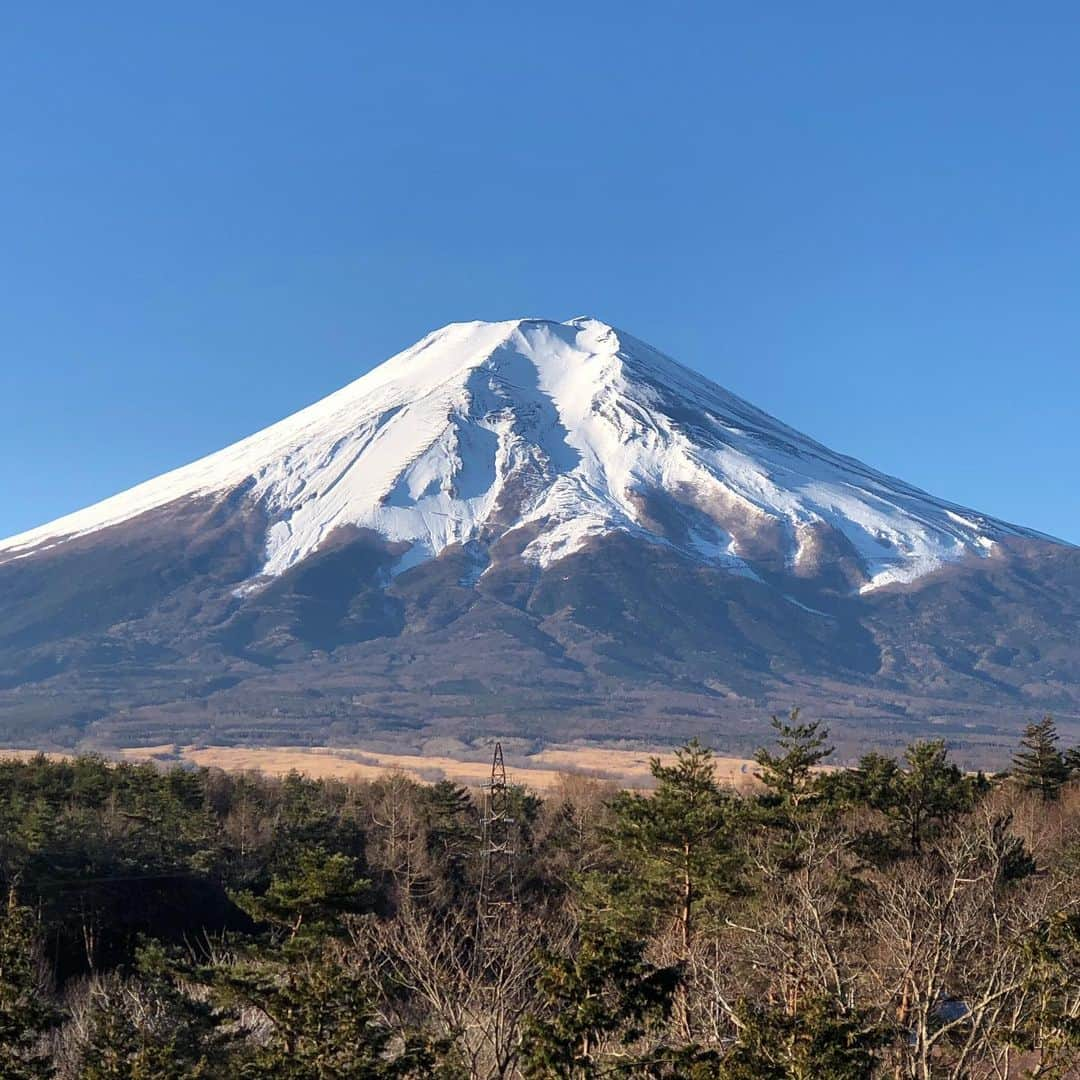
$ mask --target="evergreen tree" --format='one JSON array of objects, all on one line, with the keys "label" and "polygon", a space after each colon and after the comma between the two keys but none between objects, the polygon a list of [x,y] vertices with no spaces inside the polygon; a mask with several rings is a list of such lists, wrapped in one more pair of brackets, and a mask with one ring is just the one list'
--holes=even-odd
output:
[{"label": "evergreen tree", "polygon": [[1014,757],[1012,774],[1023,788],[1039,792],[1045,800],[1054,800],[1069,776],[1069,767],[1059,748],[1059,738],[1055,723],[1049,715],[1042,720],[1027,725],[1020,742],[1020,749]]},{"label": "evergreen tree", "polygon": [[221,1074],[221,1063],[235,1039],[229,1028],[206,1000],[189,995],[179,988],[180,977],[193,978],[194,972],[166,952],[159,944],[151,942],[140,948],[134,969],[127,978],[115,973],[93,983],[85,1021],[86,1037],[79,1056],[79,1080],[208,1080]]},{"label": "evergreen tree", "polygon": [[886,1040],[886,1033],[862,1016],[840,1014],[833,1003],[818,999],[805,1000],[798,1013],[742,1003],[737,1043],[723,1059],[720,1075],[724,1080],[862,1080],[873,1075],[878,1052]]},{"label": "evergreen tree", "polygon": [[35,964],[35,941],[31,914],[25,907],[19,907],[13,887],[9,892],[5,911],[0,912],[0,1075],[6,1080],[31,1080],[52,1075],[42,1044],[43,1037],[55,1018],[52,1010],[46,1003],[40,991]]},{"label": "evergreen tree", "polygon": [[1065,752],[1064,757],[1065,763],[1068,773],[1070,779],[1080,779],[1080,746],[1075,746],[1070,748]]},{"label": "evergreen tree", "polygon": [[673,910],[678,920],[684,953],[688,950],[695,911],[700,902],[731,887],[736,863],[731,844],[731,830],[735,815],[735,800],[717,785],[712,751],[694,739],[676,752],[674,765],[664,766],[657,757],[651,760],[651,771],[659,785],[651,795],[622,793],[613,801],[615,842],[626,863],[627,872],[617,884],[640,915],[656,916]]},{"label": "evergreen tree", "polygon": [[271,927],[271,942],[251,942],[235,961],[212,968],[204,975],[225,1010],[254,1010],[263,1016],[270,1036],[258,1046],[241,1053],[233,1074],[254,1080],[387,1080],[438,1075],[434,1047],[406,1036],[403,1046],[395,1050],[396,1034],[378,1020],[371,998],[371,979],[357,966],[347,962],[332,940],[343,932],[342,916],[363,909],[371,882],[359,876],[355,859],[318,848],[300,850],[290,871],[275,874],[264,895],[239,894],[236,901],[254,918]]},{"label": "evergreen tree", "polygon": [[1054,1078],[1074,1075],[1069,1066],[1080,1067],[1080,1024],[1077,1017],[1077,988],[1080,984],[1080,912],[1055,911],[1033,929],[1026,944],[1032,961],[1027,973],[1027,987],[1035,1006],[1022,1020],[1018,1029],[1010,1032],[1010,1038],[1025,1049],[1040,1054],[1041,1075]]},{"label": "evergreen tree", "polygon": [[427,845],[432,855],[452,866],[457,866],[467,854],[476,831],[475,824],[476,811],[467,789],[447,780],[440,780],[429,788],[421,789],[421,799],[426,811],[427,825]]},{"label": "evergreen tree", "polygon": [[633,1045],[652,1025],[667,1018],[680,975],[676,967],[657,967],[643,960],[644,945],[609,925],[595,922],[585,927],[570,956],[547,954],[538,988],[540,1011],[527,1019],[523,1041],[523,1075],[538,1080],[586,1080],[618,1071],[624,1075],[645,1076],[657,1050],[635,1055]]},{"label": "evergreen tree", "polygon": [[330,947],[304,959],[262,953],[210,972],[211,983],[220,1003],[230,1010],[254,1011],[263,1017],[267,1035],[234,1058],[229,1074],[251,1080],[393,1080],[452,1075],[437,1069],[436,1046],[406,1034],[402,1040],[378,1019],[371,999],[370,982],[361,970],[347,963]]},{"label": "evergreen tree", "polygon": [[[846,1080],[866,1076],[990,1075],[1005,1049],[1047,1077],[1073,1075],[1080,1064],[1080,802],[1062,796],[1036,862],[1020,838],[1030,827],[1028,787],[1053,794],[1078,756],[1060,753],[1052,726],[1033,725],[1013,782],[994,787],[957,769],[940,741],[913,744],[900,761],[869,753],[855,770],[817,771],[827,735],[795,714],[776,724],[780,743],[757,756],[768,793],[740,799],[718,786],[710,751],[692,742],[668,766],[654,760],[655,792],[616,795],[614,785],[577,776],[544,804],[516,786],[509,792],[516,862],[514,902],[477,940],[474,892],[478,869],[476,807],[460,786],[402,781],[346,784],[112,765],[97,759],[0,761],[0,1039],[0,1080],[38,1080],[54,1071],[65,1080],[210,1080],[369,1080],[437,1076],[623,1077],[647,1080]],[[224,896],[233,895],[260,924],[243,919]],[[52,993],[48,964],[69,992]]]},{"label": "evergreen tree", "polygon": [[292,941],[302,934],[331,933],[343,913],[360,911],[370,885],[369,881],[359,876],[355,860],[340,854],[328,854],[320,848],[302,850],[290,872],[274,875],[266,892],[260,896],[247,892],[236,894],[236,902],[255,920],[269,925]]},{"label": "evergreen tree", "polygon": [[948,752],[944,739],[912,743],[903,757],[907,768],[900,768],[895,761],[876,753],[864,756],[857,769],[846,780],[851,796],[858,802],[863,802],[880,811],[893,822],[908,850],[916,854],[946,824],[972,807],[977,784],[948,759]]},{"label": "evergreen tree", "polygon": [[827,743],[829,730],[821,728],[820,722],[799,723],[800,709],[794,708],[785,722],[774,716],[771,723],[776,733],[777,753],[764,748],[758,750],[754,759],[761,769],[755,776],[786,804],[796,808],[802,803],[815,797],[820,792],[814,769],[834,751]]}]

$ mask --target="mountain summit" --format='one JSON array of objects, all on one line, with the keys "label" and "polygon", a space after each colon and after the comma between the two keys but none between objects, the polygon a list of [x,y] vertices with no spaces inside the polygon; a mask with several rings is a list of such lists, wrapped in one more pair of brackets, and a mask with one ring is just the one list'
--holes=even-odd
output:
[{"label": "mountain summit", "polygon": [[519,555],[544,569],[599,536],[616,530],[674,548],[690,557],[750,577],[783,571],[800,578],[842,573],[850,588],[866,591],[895,582],[909,582],[949,562],[990,553],[1001,538],[1038,535],[943,501],[826,449],[629,335],[593,318],[581,318],[562,323],[536,319],[453,324],[436,331],[332,396],[240,443],[107,501],[0,544],[0,561],[106,528],[185,499],[240,491],[265,514],[264,558],[249,589],[294,567],[344,527],[364,528],[407,547],[394,564],[395,575],[439,554],[451,544],[469,544],[483,574],[488,546],[518,530],[529,530]]},{"label": "mountain summit", "polygon": [[769,712],[799,703],[831,720],[841,749],[898,744],[926,729],[969,748],[972,762],[993,761],[1028,711],[1056,711],[1066,732],[1080,713],[1080,551],[1047,537],[944,501],[818,444],[619,329],[592,318],[456,323],[436,331],[332,396],[216,454],[0,544],[0,741],[109,745],[202,739],[353,742],[378,736],[421,743],[431,735],[672,739],[700,732],[737,750],[752,747]]}]

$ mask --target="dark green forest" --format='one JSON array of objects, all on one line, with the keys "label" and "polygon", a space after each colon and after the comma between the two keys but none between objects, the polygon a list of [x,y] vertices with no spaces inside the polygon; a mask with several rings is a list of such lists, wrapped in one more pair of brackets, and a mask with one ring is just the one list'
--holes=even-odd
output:
[{"label": "dark green forest", "polygon": [[1010,773],[989,777],[961,772],[941,741],[915,743],[900,760],[869,753],[853,769],[828,769],[828,732],[793,715],[774,722],[775,740],[757,754],[759,786],[741,794],[717,782],[710,749],[692,741],[670,765],[653,762],[654,789],[635,794],[574,774],[542,799],[512,781],[473,792],[445,781],[427,786],[397,774],[351,783],[114,763],[95,757],[0,762],[0,1078],[121,1078],[233,1077],[284,1080],[503,1077],[546,1078],[636,1077],[741,1080],[853,1080],[864,1077],[1073,1077],[1080,1066],[1080,754],[1062,747],[1050,719],[1028,725]]}]

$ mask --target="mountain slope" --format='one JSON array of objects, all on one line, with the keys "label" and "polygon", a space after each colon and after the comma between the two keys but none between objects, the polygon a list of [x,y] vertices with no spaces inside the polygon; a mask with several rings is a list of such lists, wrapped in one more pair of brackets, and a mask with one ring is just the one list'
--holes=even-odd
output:
[{"label": "mountain slope", "polygon": [[378,729],[468,731],[473,719],[489,731],[647,736],[751,719],[796,700],[881,731],[942,716],[960,732],[1005,730],[1024,709],[1053,708],[1067,719],[1078,710],[1080,568],[1069,545],[938,499],[816,443],[619,330],[593,319],[455,324],[435,332],[332,396],[228,449],[0,545],[0,734],[61,732],[64,739],[142,740],[182,731],[191,737],[233,715],[228,737],[348,738]]},{"label": "mountain slope", "polygon": [[430,335],[338,393],[245,441],[105,502],[0,544],[0,560],[116,524],[179,500],[243,489],[269,518],[262,575],[274,577],[312,553],[341,525],[368,528],[411,547],[399,570],[436,555],[449,545],[488,537],[541,522],[543,529],[522,554],[543,567],[581,547],[586,539],[618,528],[666,542],[737,571],[750,572],[756,563],[800,573],[815,562],[843,552],[865,588],[914,579],[947,561],[988,552],[1001,537],[1035,535],[941,501],[830,451],[621,332],[592,319],[564,323],[530,320],[452,325]]}]

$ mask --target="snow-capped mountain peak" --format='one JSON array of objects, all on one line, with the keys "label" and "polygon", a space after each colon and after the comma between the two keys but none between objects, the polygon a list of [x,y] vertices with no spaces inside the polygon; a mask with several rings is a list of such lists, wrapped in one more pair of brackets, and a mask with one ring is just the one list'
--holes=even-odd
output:
[{"label": "snow-capped mountain peak", "polygon": [[921,576],[948,561],[987,554],[1004,535],[1037,535],[947,503],[825,448],[625,333],[589,316],[560,322],[537,319],[451,324],[429,335],[331,396],[224,450],[38,529],[0,543],[0,563],[121,523],[180,500],[243,491],[243,499],[259,506],[267,522],[260,580],[279,575],[315,551],[343,526],[366,528],[408,546],[395,568],[399,573],[457,543],[473,543],[481,550],[509,534],[520,535],[522,558],[545,567],[604,534],[621,530],[750,577],[780,573],[808,577],[841,566],[848,588],[864,590]]}]

